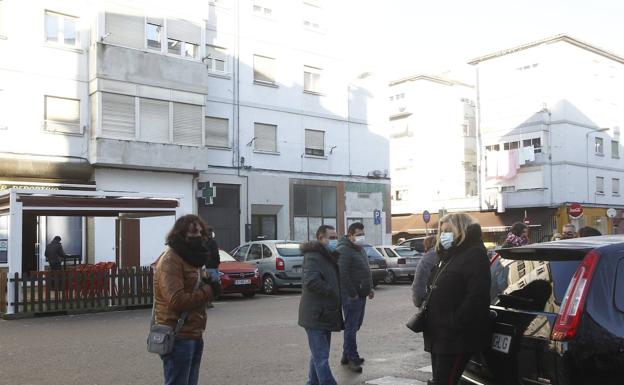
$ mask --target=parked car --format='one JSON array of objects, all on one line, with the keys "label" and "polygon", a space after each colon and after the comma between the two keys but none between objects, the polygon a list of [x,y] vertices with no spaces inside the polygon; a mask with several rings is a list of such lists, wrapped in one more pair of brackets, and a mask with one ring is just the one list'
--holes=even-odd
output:
[{"label": "parked car", "polygon": [[245,297],[253,297],[260,289],[259,270],[254,266],[236,261],[231,255],[221,249],[219,252],[220,256],[219,274],[221,282],[221,288],[222,294],[240,293]]},{"label": "parked car", "polygon": [[605,385],[622,384],[624,376],[624,236],[598,236],[538,244],[498,250],[499,254],[491,264],[492,283],[490,312],[493,320],[493,333],[490,350],[471,359],[463,376],[464,380],[477,384],[498,384]]},{"label": "parked car", "polygon": [[424,253],[424,239],[427,237],[417,237],[409,239],[408,239],[397,244],[396,246],[405,246],[410,247],[410,249],[414,250],[420,253]]},{"label": "parked car", "polygon": [[375,249],[381,253],[387,264],[387,274],[384,281],[387,284],[392,284],[402,279],[413,280],[415,270],[422,256],[423,255],[407,246],[381,246],[376,246]]},{"label": "parked car", "polygon": [[251,242],[240,246],[231,252],[237,261],[246,263],[257,268],[261,279],[261,290],[266,294],[275,294],[280,288],[289,287],[301,287],[303,264],[303,256],[300,249],[301,243],[299,242],[276,240],[265,240]]},{"label": "parked car", "polygon": [[385,280],[387,273],[387,265],[385,260],[383,256],[371,245],[364,245],[363,248],[367,255],[369,260],[369,265],[371,272],[374,287]]}]

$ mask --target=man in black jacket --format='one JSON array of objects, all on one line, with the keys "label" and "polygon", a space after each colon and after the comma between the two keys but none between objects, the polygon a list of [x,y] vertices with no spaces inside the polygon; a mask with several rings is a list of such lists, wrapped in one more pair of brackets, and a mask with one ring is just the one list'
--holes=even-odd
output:
[{"label": "man in black jacket", "polygon": [[341,364],[348,365],[350,370],[358,373],[362,372],[362,364],[365,360],[360,357],[357,347],[357,332],[362,325],[365,311],[366,298],[374,299],[373,284],[369,264],[368,257],[362,247],[365,243],[364,227],[362,223],[356,222],[349,226],[347,235],[340,240],[337,250],[339,254],[338,264],[339,264],[342,301],[345,323],[343,353]]},{"label": "man in black jacket", "polygon": [[329,363],[329,355],[331,340],[331,332],[340,331],[343,327],[340,298],[340,289],[336,250],[337,242],[337,235],[335,230],[332,226],[324,225],[317,230],[316,235],[317,240],[304,244],[301,248],[304,255],[302,294],[300,301],[298,324],[305,328],[311,352],[308,385],[336,385],[336,381],[332,375]]},{"label": "man in black jacket", "polygon": [[61,242],[61,237],[57,235],[53,238],[52,242],[47,245],[44,253],[47,260],[50,266],[50,270],[56,271],[61,270],[61,265],[62,259],[67,257],[63,249]]}]

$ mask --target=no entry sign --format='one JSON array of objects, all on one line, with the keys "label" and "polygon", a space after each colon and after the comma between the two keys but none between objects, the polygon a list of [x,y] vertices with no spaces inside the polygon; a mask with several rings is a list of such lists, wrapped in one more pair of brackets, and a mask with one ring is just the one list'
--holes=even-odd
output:
[{"label": "no entry sign", "polygon": [[571,218],[575,219],[579,218],[583,216],[583,208],[581,204],[577,203],[572,203],[568,208],[568,214]]}]

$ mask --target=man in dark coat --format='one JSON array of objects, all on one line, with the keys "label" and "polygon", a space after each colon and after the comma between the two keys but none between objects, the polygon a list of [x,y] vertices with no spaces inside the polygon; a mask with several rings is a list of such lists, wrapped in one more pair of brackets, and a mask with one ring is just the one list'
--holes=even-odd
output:
[{"label": "man in dark coat", "polygon": [[337,250],[339,254],[338,262],[339,266],[342,301],[345,323],[343,350],[341,364],[349,365],[349,369],[357,373],[362,372],[361,364],[365,361],[359,354],[357,347],[357,334],[363,322],[365,312],[366,298],[373,299],[374,295],[372,278],[370,270],[368,257],[362,247],[365,243],[364,227],[362,223],[357,222],[350,225],[346,236],[339,241]]},{"label": "man in dark coat", "polygon": [[336,381],[332,375],[329,363],[329,354],[331,342],[331,332],[342,331],[343,325],[340,297],[340,290],[336,248],[337,244],[337,235],[333,226],[323,225],[317,230],[316,235],[317,240],[302,245],[301,249],[304,255],[304,261],[302,285],[302,293],[300,301],[298,324],[305,328],[311,352],[308,385],[336,385]]},{"label": "man in dark coat", "polygon": [[[441,260],[437,268],[433,273],[429,283],[431,294],[428,304],[428,310],[424,332],[425,350],[431,353],[434,379],[432,384],[456,384],[472,354],[484,351],[490,344],[490,325],[489,312],[490,290],[490,270],[486,249],[481,239],[481,227],[477,224],[469,224],[465,230],[465,238],[461,240],[456,239],[443,242],[444,235],[452,236],[451,230],[445,228],[446,223],[441,223],[440,240],[438,251]],[[466,214],[449,214],[461,216]]]},{"label": "man in dark coat", "polygon": [[52,241],[52,242],[47,245],[45,251],[45,256],[50,266],[51,270],[56,271],[61,270],[61,265],[62,259],[67,257],[63,249],[60,236],[55,236]]}]

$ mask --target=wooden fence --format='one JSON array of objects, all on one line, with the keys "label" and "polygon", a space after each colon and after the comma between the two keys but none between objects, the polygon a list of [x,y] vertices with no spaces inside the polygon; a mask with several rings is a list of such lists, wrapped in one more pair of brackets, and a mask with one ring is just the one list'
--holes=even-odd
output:
[{"label": "wooden fence", "polygon": [[149,266],[138,268],[91,271],[76,271],[70,270],[49,272],[40,272],[20,277],[18,273],[10,277],[7,283],[13,287],[12,298],[8,298],[9,304],[13,306],[13,315],[18,316],[25,316],[46,313],[75,313],[112,310],[123,308],[141,307],[151,305],[153,297],[153,271]]}]

